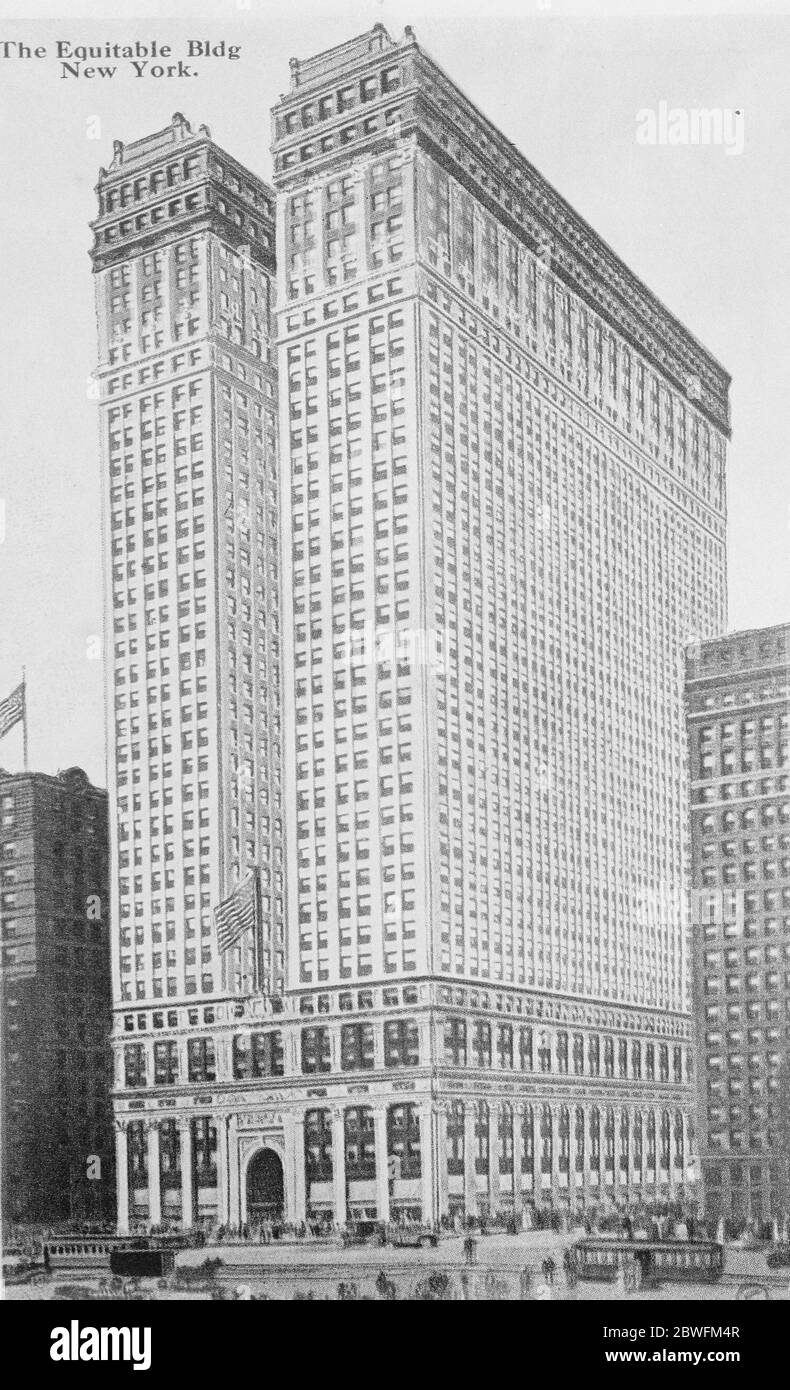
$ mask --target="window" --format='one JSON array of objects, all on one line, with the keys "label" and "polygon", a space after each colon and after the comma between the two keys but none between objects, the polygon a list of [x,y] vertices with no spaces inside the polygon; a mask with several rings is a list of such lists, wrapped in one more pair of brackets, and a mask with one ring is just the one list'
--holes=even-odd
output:
[{"label": "window", "polygon": [[418,1178],[421,1174],[420,1128],[417,1106],[412,1104],[390,1106],[387,1113],[387,1154],[397,1160],[396,1173],[402,1179]]},{"label": "window", "polygon": [[473,1106],[474,1118],[475,1172],[479,1174],[487,1174],[489,1170],[489,1109],[486,1101],[482,1101]]},{"label": "window", "polygon": [[124,1046],[124,1055],[125,1084],[127,1088],[145,1087],[146,1081],[145,1048],[143,1043]]},{"label": "window", "polygon": [[450,1018],[445,1020],[444,1027],[444,1051],[445,1061],[451,1065],[458,1066],[466,1066],[467,1060],[467,1033],[466,1022],[459,1018]]},{"label": "window", "polygon": [[154,1044],[154,1085],[171,1085],[176,1084],[178,1077],[178,1054],[177,1043],[173,1040],[159,1041]]},{"label": "window", "polygon": [[472,1065],[483,1068],[491,1068],[491,1025],[484,1021],[479,1021],[474,1024],[472,1051],[473,1055],[472,1060]]},{"label": "window", "polygon": [[384,1026],[384,1061],[386,1067],[416,1066],[419,1062],[419,1044],[418,1027],[415,1021],[406,1019],[388,1020]]},{"label": "window", "polygon": [[449,1108],[447,1119],[447,1167],[449,1176],[461,1176],[464,1171],[464,1156],[465,1130],[464,1107],[462,1102],[454,1101]]},{"label": "window", "polygon": [[[216,1161],[217,1145],[217,1131],[214,1122],[209,1118],[201,1118],[193,1121],[193,1149],[196,1187],[217,1187],[217,1165]],[[195,1040],[209,1043],[212,1040]]]},{"label": "window", "polygon": [[213,1040],[209,1038],[198,1038],[188,1040],[188,1078],[190,1082],[207,1082],[216,1080],[216,1068],[215,1049]]},{"label": "window", "polygon": [[324,1182],[331,1180],[332,1174],[332,1129],[330,1113],[324,1109],[305,1112],[305,1151],[306,1173],[309,1181]]},{"label": "window", "polygon": [[329,1030],[323,1026],[303,1029],[301,1036],[301,1067],[304,1074],[325,1073],[331,1071],[331,1048]]},{"label": "window", "polygon": [[348,1180],[370,1179],[375,1177],[375,1139],[373,1111],[367,1107],[346,1109],[344,1118],[345,1141],[346,1175]]},{"label": "window", "polygon": [[234,1036],[233,1045],[233,1076],[239,1079],[283,1075],[283,1049],[281,1035],[277,1030],[268,1032],[257,1032],[250,1035],[243,1034]]},{"label": "window", "polygon": [[510,1023],[499,1024],[497,1032],[497,1046],[498,1064],[500,1068],[512,1070],[513,1066],[513,1029]]},{"label": "window", "polygon": [[372,1070],[374,1065],[374,1033],[372,1024],[355,1023],[342,1025],[341,1034],[341,1067],[343,1071]]}]

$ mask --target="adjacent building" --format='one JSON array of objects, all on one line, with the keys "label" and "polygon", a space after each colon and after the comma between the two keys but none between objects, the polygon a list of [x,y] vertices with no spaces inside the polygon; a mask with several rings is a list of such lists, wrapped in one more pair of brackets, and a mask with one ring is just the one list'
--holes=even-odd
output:
[{"label": "adjacent building", "polygon": [[103,1221],[114,1217],[115,1201],[108,1036],[111,1004],[107,793],[91,784],[82,769],[72,768],[55,776],[28,772],[13,774],[0,770],[0,919],[2,934],[2,1202],[5,1221],[49,1224],[67,1221]]},{"label": "adjacent building", "polygon": [[[550,1206],[565,1210],[683,1198],[690,1167],[692,1101],[684,643],[724,627],[728,375],[422,50],[410,30],[396,43],[381,27],[312,59],[291,61],[291,88],[273,110],[274,196],[185,122],[117,152],[101,183],[94,263],[99,273],[107,520],[112,782],[118,793],[117,1101],[121,1218],[241,1221],[282,1208],[290,1219],[412,1215],[428,1220]],[[270,561],[279,578],[258,618],[263,650],[280,613],[282,650],[257,705],[281,736],[281,762],[260,763],[248,813],[281,812],[287,854],[284,915],[273,896],[265,923],[283,994],[271,999],[242,965],[232,978],[212,951],[210,912],[262,846],[234,859],[222,828],[234,802],[236,665],[224,656],[229,611],[242,599],[244,569],[225,568],[226,508],[211,482],[241,466],[235,445],[214,433],[210,411],[222,390],[247,395],[276,381],[215,298],[243,281],[242,240],[269,298],[261,348],[276,350],[280,440],[265,486],[278,490],[279,533],[250,536],[250,564]],[[185,888],[186,786],[207,814],[201,910]],[[177,622],[168,581],[200,572],[207,607],[200,640],[188,589]],[[177,768],[202,717],[210,751],[203,782]],[[202,659],[204,716],[191,686],[175,699],[175,655]],[[204,409],[197,447],[172,392],[194,380]],[[276,209],[276,307],[272,229],[249,190]],[[203,974],[180,960],[199,928]],[[153,893],[170,864],[170,905]],[[271,240],[262,248],[244,222],[255,218]],[[272,840],[272,875],[282,872],[281,841]],[[161,950],[176,960],[171,989]]]},{"label": "adjacent building", "polygon": [[735,1225],[785,1219],[790,1213],[788,1162],[790,1158],[790,749],[790,624],[738,632],[695,645],[688,652],[686,683],[690,757],[695,1016],[697,1025],[699,1145],[706,1210],[716,1219],[723,1217]]}]

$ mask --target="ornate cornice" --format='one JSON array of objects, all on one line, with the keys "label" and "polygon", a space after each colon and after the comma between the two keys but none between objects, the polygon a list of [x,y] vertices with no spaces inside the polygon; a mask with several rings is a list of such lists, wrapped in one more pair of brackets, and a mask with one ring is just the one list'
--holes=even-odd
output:
[{"label": "ornate cornice", "polygon": [[[359,45],[336,61],[314,64],[309,85],[296,87],[275,107],[275,131],[279,114],[293,109],[300,100],[317,97],[323,88],[333,93],[339,82],[362,78],[397,62],[402,72],[399,91],[286,134],[280,130],[275,139],[275,186],[285,190],[300,186],[316,172],[345,167],[363,152],[371,154],[415,141],[435,158],[587,304],[621,334],[665,377],[673,382],[724,435],[729,437],[729,374],[503,134],[491,123],[421,48],[410,30],[402,42],[383,46]],[[305,141],[315,143],[314,152],[303,163],[298,152]],[[291,169],[285,166],[295,153],[298,159]],[[335,138],[342,126],[343,144]]]},{"label": "ornate cornice", "polygon": [[[728,394],[731,378],[610,249],[521,156],[512,174],[492,163],[491,172],[508,183],[508,189],[524,199],[519,217],[507,210],[503,200],[495,197],[469,170],[480,166],[480,152],[472,140],[459,144],[458,133],[434,112],[430,123],[423,115],[418,131],[419,144],[464,186],[569,288],[677,388],[727,438],[731,437]],[[452,134],[454,153],[448,148]]]}]

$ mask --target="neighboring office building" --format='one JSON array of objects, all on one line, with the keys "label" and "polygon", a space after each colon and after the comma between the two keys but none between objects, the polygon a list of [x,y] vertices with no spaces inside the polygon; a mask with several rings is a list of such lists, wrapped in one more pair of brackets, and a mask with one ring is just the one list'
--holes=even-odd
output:
[{"label": "neighboring office building", "polygon": [[[91,785],[83,770],[73,768],[55,775],[0,772],[0,921],[2,925],[2,1087],[3,1217],[7,1222],[36,1223],[113,1219],[115,1211],[109,1036],[111,1022],[107,793]],[[99,1157],[101,1178],[88,1179],[87,1162],[90,1156]]]},{"label": "neighboring office building", "polygon": [[150,1169],[150,1124],[161,1131],[161,1107],[178,1105],[178,1125],[201,1113],[220,1147],[196,1207],[194,1166],[180,1183],[183,1219],[212,1214],[235,1223],[284,1205],[287,1216],[421,1213],[425,1219],[528,1206],[568,1209],[684,1196],[690,1156],[691,1042],[687,914],[688,862],[682,651],[689,634],[719,631],[725,620],[725,472],[729,377],[419,48],[410,32],[397,44],[381,28],[292,68],[292,87],[273,112],[277,215],[285,817],[289,858],[284,1011],[250,1056],[241,1002],[213,1015],[211,1073],[162,1072],[151,1090],[158,1004],[143,993],[123,1016],[128,1029],[148,1029],[146,1078],[130,1051],[117,1111],[135,1125],[135,1173],[148,1161],[154,1196],[132,1194],[137,1213],[160,1212],[164,1165]]},{"label": "neighboring office building", "polygon": [[695,1011],[698,1034],[698,1133],[706,1209],[715,1219],[724,1216],[736,1224],[790,1216],[787,1163],[790,1156],[790,865],[790,624],[737,633],[704,642],[688,651],[686,687],[690,758]]}]

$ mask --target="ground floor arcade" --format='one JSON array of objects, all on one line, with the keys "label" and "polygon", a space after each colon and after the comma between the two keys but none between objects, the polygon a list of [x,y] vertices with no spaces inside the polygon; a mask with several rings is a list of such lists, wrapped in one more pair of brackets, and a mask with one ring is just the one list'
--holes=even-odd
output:
[{"label": "ground floor arcade", "polygon": [[298,1101],[228,1110],[128,1113],[115,1116],[119,1230],[163,1225],[242,1227],[274,1219],[296,1225],[313,1219],[342,1226],[355,1219],[418,1220],[435,1225],[461,1216],[513,1216],[547,1207],[572,1215],[601,1206],[633,1206],[687,1196],[691,1154],[688,1116],[675,1106],[513,1101],[492,1097],[410,1095],[303,1097]]}]

